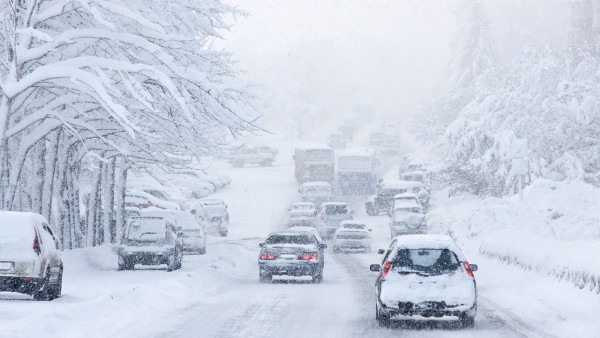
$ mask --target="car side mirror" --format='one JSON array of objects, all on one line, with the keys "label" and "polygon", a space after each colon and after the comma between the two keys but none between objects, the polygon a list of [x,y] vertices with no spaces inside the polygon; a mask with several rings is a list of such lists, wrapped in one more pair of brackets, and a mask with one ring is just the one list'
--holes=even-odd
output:
[{"label": "car side mirror", "polygon": [[383,249],[378,249],[377,253],[380,254],[384,254],[385,252],[385,250]]},{"label": "car side mirror", "polygon": [[326,249],[327,248],[327,244],[323,243],[321,243],[320,245],[319,243],[319,247],[322,249]]},{"label": "car side mirror", "polygon": [[263,248],[265,243],[260,243],[259,246],[260,247],[262,248],[262,246]]},{"label": "car side mirror", "polygon": [[471,271],[475,272],[478,271],[478,265],[476,264],[469,264]]},{"label": "car side mirror", "polygon": [[371,264],[370,267],[370,271],[377,272],[379,272],[381,267],[380,264]]}]

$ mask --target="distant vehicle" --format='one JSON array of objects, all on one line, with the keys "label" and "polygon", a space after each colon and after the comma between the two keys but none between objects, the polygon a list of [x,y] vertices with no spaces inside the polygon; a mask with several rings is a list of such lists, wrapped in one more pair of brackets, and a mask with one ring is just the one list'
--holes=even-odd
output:
[{"label": "distant vehicle", "polygon": [[320,283],[323,278],[324,259],[320,252],[327,247],[322,242],[320,245],[314,235],[307,233],[301,233],[290,231],[285,232],[277,232],[270,234],[264,243],[260,243],[261,249],[258,262],[259,268],[259,282],[264,283],[271,282],[274,275],[281,276],[311,276],[313,283]]},{"label": "distant vehicle", "polygon": [[404,181],[414,181],[418,182],[425,183],[426,177],[425,179],[426,176],[425,172],[421,171],[410,171],[400,174],[400,179]]},{"label": "distant vehicle", "polygon": [[370,229],[363,223],[353,220],[348,221],[343,221],[336,230],[333,236],[333,252],[339,252],[340,250],[355,249],[361,249],[368,253],[371,252],[371,238]]},{"label": "distant vehicle", "polygon": [[346,148],[346,139],[344,135],[340,133],[332,133],[328,138],[327,144],[330,148],[335,149],[341,149]]},{"label": "distant vehicle", "polygon": [[167,271],[172,271],[180,268],[182,264],[183,250],[182,242],[177,233],[175,225],[169,217],[142,216],[132,217],[126,227],[124,236],[118,248],[118,270],[133,270],[136,264],[153,265],[167,264]]},{"label": "distant vehicle", "polygon": [[206,235],[203,227],[195,218],[191,213],[183,211],[173,210],[145,209],[142,214],[144,216],[150,216],[170,218],[172,222],[174,222],[177,232],[179,238],[181,238],[184,254],[187,253],[206,254]]},{"label": "distant vehicle", "polygon": [[327,147],[315,145],[316,146],[306,145],[295,149],[294,159],[295,163],[295,176],[298,182],[324,181],[332,183],[334,180],[334,168],[335,162],[333,149]]},{"label": "distant vehicle", "polygon": [[400,153],[400,142],[397,138],[393,137],[386,136],[382,142],[381,145],[381,154],[386,155],[399,155]]},{"label": "distant vehicle", "polygon": [[271,166],[275,160],[278,153],[278,151],[269,147],[263,146],[257,147],[247,146],[248,145],[232,150],[231,155],[229,162],[235,167],[242,167],[246,164],[256,164],[262,166]]},{"label": "distant vehicle", "polygon": [[299,193],[301,193],[303,202],[310,202],[314,204],[317,209],[323,202],[330,201],[332,197],[332,188],[330,184],[326,182],[305,182],[299,189]]},{"label": "distant vehicle", "polygon": [[427,232],[427,227],[426,218],[423,212],[423,209],[420,205],[413,201],[400,203],[396,203],[393,210],[391,211],[390,220],[390,232],[392,238],[401,235],[424,234]]},{"label": "distant vehicle", "polygon": [[59,252],[59,243],[45,218],[39,214],[24,212],[2,211],[0,215],[0,291],[16,292],[34,296],[33,300],[52,300],[61,296],[63,272],[63,264]]},{"label": "distant vehicle", "polygon": [[424,207],[428,209],[431,189],[429,185],[425,183],[425,173],[421,171],[416,171],[414,172],[407,172],[401,175],[401,180],[407,182],[410,186],[407,191],[417,194],[418,198],[420,202]]},{"label": "distant vehicle", "polygon": [[400,205],[409,203],[413,203],[425,209],[421,203],[419,199],[417,194],[413,193],[402,193],[394,196],[394,198],[392,206],[390,210],[390,216],[391,214],[391,209],[392,211],[395,207]]},{"label": "distant vehicle", "polygon": [[380,132],[374,132],[370,134],[369,139],[369,145],[375,146],[380,145],[382,144],[385,138],[385,137],[384,133]]},{"label": "distant vehicle", "polygon": [[424,184],[420,182],[393,180],[385,180],[379,186],[378,194],[369,196],[366,201],[365,206],[366,211],[369,216],[373,216],[378,215],[382,212],[389,213],[394,202],[394,196],[405,193],[414,193],[418,195],[419,200],[423,206],[428,205],[429,199],[429,194],[425,191],[426,188]]},{"label": "distant vehicle", "polygon": [[416,235],[394,238],[388,250],[379,250],[385,254],[381,264],[371,264],[370,271],[380,272],[375,284],[376,296],[376,320],[382,326],[389,326],[392,320],[427,320],[431,318],[453,320],[457,319],[463,327],[473,327],[477,310],[477,289],[474,274],[478,269],[477,264],[469,264],[463,253],[449,236],[441,235]]},{"label": "distant vehicle", "polygon": [[345,150],[339,152],[337,159],[336,174],[338,185],[343,194],[369,194],[375,191],[378,179],[377,173],[380,161],[373,150],[369,148],[353,148]]},{"label": "distant vehicle", "polygon": [[292,227],[297,226],[301,226],[305,225],[312,226],[316,226],[316,216],[317,212],[315,206],[312,202],[298,202],[293,204],[289,211],[289,215],[288,226]]},{"label": "distant vehicle", "polygon": [[222,200],[212,198],[214,199],[201,199],[196,202],[195,206],[191,211],[191,212],[205,229],[211,232],[216,233],[223,237],[228,235],[229,218],[228,207]]},{"label": "distant vehicle", "polygon": [[346,202],[327,202],[321,204],[320,210],[317,219],[317,228],[323,238],[331,238],[341,222],[353,219],[351,210]]},{"label": "distant vehicle", "polygon": [[353,141],[354,133],[354,128],[353,126],[348,124],[345,124],[338,127],[338,131],[343,134],[347,141],[351,142]]},{"label": "distant vehicle", "polygon": [[162,200],[146,192],[140,190],[132,189],[128,189],[125,196],[125,207],[132,207],[140,209],[143,209],[151,207],[155,207],[163,209],[177,210],[181,210],[181,206],[175,202]]}]

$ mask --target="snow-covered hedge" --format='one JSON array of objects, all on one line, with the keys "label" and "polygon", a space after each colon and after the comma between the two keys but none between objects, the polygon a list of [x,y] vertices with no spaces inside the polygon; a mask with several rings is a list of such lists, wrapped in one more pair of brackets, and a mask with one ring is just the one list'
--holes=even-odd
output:
[{"label": "snow-covered hedge", "polygon": [[600,248],[600,208],[596,205],[600,199],[600,189],[579,180],[561,182],[539,179],[523,191],[523,200],[517,195],[501,198],[493,198],[481,199],[465,196],[448,199],[445,203],[439,203],[439,199],[447,198],[441,194],[437,196],[440,207],[433,209],[428,217],[431,227],[440,231],[449,230],[467,246],[485,256],[572,283],[581,288],[600,293]]}]

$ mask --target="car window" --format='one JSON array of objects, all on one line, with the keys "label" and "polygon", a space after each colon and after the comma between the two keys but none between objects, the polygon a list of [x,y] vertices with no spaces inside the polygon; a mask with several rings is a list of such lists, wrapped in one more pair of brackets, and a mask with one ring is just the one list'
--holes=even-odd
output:
[{"label": "car window", "polygon": [[359,229],[359,230],[367,228],[362,224],[344,224],[342,227],[345,229]]},{"label": "car window", "polygon": [[149,241],[153,241],[161,239],[165,239],[165,220],[158,218],[152,219],[151,217],[146,219],[135,219],[131,220],[128,227],[127,238],[132,240]]},{"label": "car window", "polygon": [[301,244],[299,245],[316,244],[316,239],[312,236],[300,234],[298,235],[287,234],[285,235],[273,235],[266,239],[266,244]]},{"label": "car window", "polygon": [[448,249],[434,249],[425,248],[421,249],[400,249],[392,260],[392,268],[396,269],[399,272],[418,271],[430,275],[441,274],[456,271],[459,266],[459,262],[455,253],[454,253]]},{"label": "car window", "polygon": [[348,210],[347,205],[328,205],[325,210],[325,214],[330,215],[340,215],[347,214],[348,212]]},{"label": "car window", "polygon": [[57,239],[54,235],[50,227],[47,223],[43,223],[42,226],[45,231],[49,236],[48,241],[49,241],[54,244],[53,245],[54,249],[58,250],[59,248],[59,243]]}]

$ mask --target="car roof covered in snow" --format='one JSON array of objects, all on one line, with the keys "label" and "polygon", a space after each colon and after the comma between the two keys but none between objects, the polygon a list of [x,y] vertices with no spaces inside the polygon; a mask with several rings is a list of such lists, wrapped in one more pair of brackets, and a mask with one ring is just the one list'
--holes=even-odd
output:
[{"label": "car roof covered in snow", "polygon": [[3,238],[16,236],[14,237],[27,238],[34,234],[32,226],[36,224],[47,223],[44,217],[38,214],[29,212],[1,211],[0,214],[0,233]]},{"label": "car roof covered in snow", "polygon": [[416,171],[412,171],[403,173],[402,176],[409,175],[420,175],[424,176],[426,175],[425,171],[418,170]]},{"label": "car roof covered in snow", "polygon": [[413,200],[396,200],[394,206],[394,210],[408,208],[418,208],[422,209],[422,207],[417,201]]},{"label": "car roof covered in snow", "polygon": [[321,204],[321,207],[330,206],[345,206],[349,205],[345,202],[325,202]]},{"label": "car roof covered in snow", "polygon": [[370,156],[368,157],[374,156],[375,152],[372,148],[366,147],[352,147],[354,148],[349,148],[341,150],[336,151],[336,157],[351,156]]},{"label": "car roof covered in snow", "polygon": [[466,260],[464,255],[450,236],[443,234],[417,234],[413,235],[402,235],[393,238],[396,242],[394,246],[394,251],[405,249],[448,249],[457,254],[459,260],[464,261]]},{"label": "car roof covered in snow", "polygon": [[302,184],[302,187],[326,187],[331,188],[331,184],[326,182],[306,182]]},{"label": "car roof covered in snow", "polygon": [[391,180],[387,180],[381,183],[382,190],[383,189],[404,189],[418,187],[424,187],[425,185],[421,182],[413,181]]},{"label": "car roof covered in snow", "polygon": [[406,193],[401,193],[394,195],[394,199],[400,199],[415,198],[419,199],[418,198],[417,194],[405,192]]},{"label": "car roof covered in snow", "polygon": [[362,225],[366,227],[366,224],[363,222],[359,220],[345,220],[340,223],[340,226],[350,224],[358,225]]}]

